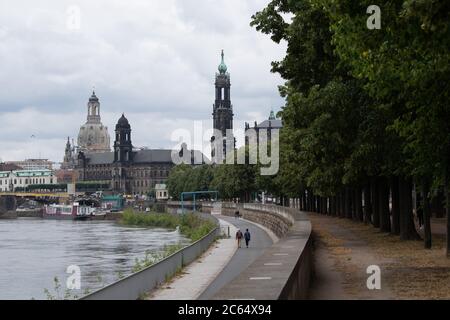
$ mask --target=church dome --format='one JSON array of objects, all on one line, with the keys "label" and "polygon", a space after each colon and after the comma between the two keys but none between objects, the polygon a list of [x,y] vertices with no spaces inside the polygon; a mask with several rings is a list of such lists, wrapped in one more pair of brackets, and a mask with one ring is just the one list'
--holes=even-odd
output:
[{"label": "church dome", "polygon": [[108,128],[102,124],[100,116],[100,105],[99,100],[94,91],[89,99],[88,106],[88,113],[87,122],[79,128],[80,129],[77,141],[78,145],[78,148],[82,151],[89,153],[110,152],[110,136],[108,132]]},{"label": "church dome", "polygon": [[121,128],[124,129],[130,129],[131,127],[128,120],[127,119],[124,115],[123,113],[120,119],[119,119],[117,124],[116,126],[116,130]]},{"label": "church dome", "polygon": [[89,102],[98,102],[99,100],[95,93],[95,91],[93,91],[93,92],[90,98],[89,97]]},{"label": "church dome", "polygon": [[108,128],[101,123],[86,123],[80,127],[80,131],[78,137],[78,145],[80,149],[89,152],[93,153],[102,152],[110,152],[110,136],[108,132]]}]

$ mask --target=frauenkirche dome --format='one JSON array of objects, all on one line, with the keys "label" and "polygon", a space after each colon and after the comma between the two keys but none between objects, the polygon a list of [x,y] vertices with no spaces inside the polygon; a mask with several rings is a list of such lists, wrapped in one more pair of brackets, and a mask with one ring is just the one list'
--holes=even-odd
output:
[{"label": "frauenkirche dome", "polygon": [[110,136],[108,132],[108,128],[102,124],[100,114],[100,105],[99,100],[95,94],[95,92],[93,92],[89,100],[88,105],[88,111],[87,122],[80,127],[80,131],[78,137],[78,146],[79,150],[88,153],[110,152]]}]

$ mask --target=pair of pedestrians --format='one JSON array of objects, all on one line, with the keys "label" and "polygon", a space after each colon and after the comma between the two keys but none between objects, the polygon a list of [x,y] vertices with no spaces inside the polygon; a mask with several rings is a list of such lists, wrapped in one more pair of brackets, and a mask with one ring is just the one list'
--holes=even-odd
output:
[{"label": "pair of pedestrians", "polygon": [[241,248],[241,244],[242,238],[244,238],[246,245],[247,249],[248,248],[251,237],[251,235],[248,229],[246,229],[246,231],[243,235],[240,229],[236,232],[236,237],[238,248]]}]

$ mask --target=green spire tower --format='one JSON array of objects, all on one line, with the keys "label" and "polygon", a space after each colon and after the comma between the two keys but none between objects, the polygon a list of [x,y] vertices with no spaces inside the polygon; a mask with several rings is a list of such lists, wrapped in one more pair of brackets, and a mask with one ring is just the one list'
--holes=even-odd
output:
[{"label": "green spire tower", "polygon": [[[223,155],[226,155],[227,151],[225,147],[227,138],[232,139],[234,137],[227,137],[227,131],[232,130],[233,128],[233,106],[231,102],[231,84],[230,75],[227,71],[228,69],[224,59],[224,52],[222,49],[221,56],[221,62],[218,68],[219,73],[216,73],[215,84],[215,102],[213,106],[213,128],[221,133],[222,137],[222,142],[216,141],[216,137],[214,135],[211,140],[216,142],[216,148],[223,144]],[[212,157],[216,156],[215,147],[213,147],[212,153]]]}]

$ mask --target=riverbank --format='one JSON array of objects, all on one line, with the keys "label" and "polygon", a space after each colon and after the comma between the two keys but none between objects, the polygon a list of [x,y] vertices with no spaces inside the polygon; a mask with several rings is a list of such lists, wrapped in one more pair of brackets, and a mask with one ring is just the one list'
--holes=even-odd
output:
[{"label": "riverbank", "polygon": [[183,214],[183,215],[164,213],[138,213],[131,209],[126,209],[118,223],[127,226],[150,227],[157,227],[171,229],[175,230],[175,229],[179,228],[180,233],[194,242],[205,236],[213,230],[216,226],[212,221],[202,218],[199,216],[192,213]]}]

